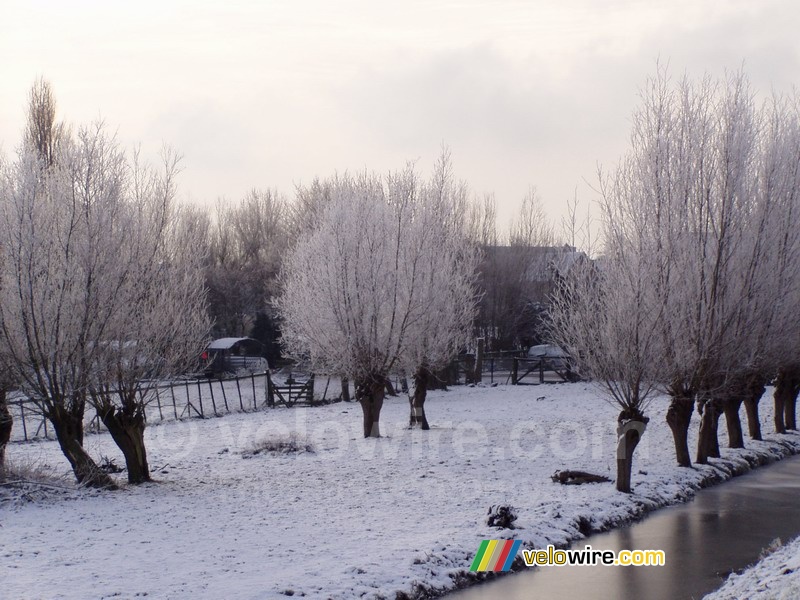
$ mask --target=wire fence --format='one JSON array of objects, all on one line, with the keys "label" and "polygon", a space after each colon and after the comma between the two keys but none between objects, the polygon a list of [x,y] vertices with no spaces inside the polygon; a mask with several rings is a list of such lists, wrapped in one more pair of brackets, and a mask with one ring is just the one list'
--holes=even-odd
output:
[{"label": "wire fence", "polygon": [[[192,418],[203,418],[238,412],[252,412],[269,408],[269,378],[276,385],[286,385],[288,381],[300,380],[300,384],[310,380],[313,390],[309,403],[321,404],[341,398],[342,388],[341,378],[329,376],[314,378],[310,375],[281,371],[276,373],[249,374],[228,378],[190,378],[145,385],[142,398],[147,422],[151,423]],[[56,439],[53,427],[43,415],[37,403],[19,393],[10,393],[8,399],[9,409],[13,417],[12,442],[24,442],[42,439]],[[515,360],[521,355],[517,352],[499,353],[488,353],[484,356],[480,381],[485,384],[505,384],[514,383]],[[443,385],[459,385],[475,382],[475,366],[474,357],[462,355],[436,375]],[[92,433],[106,430],[101,421],[92,408],[86,407],[85,431]],[[399,393],[408,393],[408,378],[395,376],[391,379],[392,389]],[[288,403],[273,403],[272,408]],[[548,375],[544,381],[558,378]]]},{"label": "wire fence", "polygon": [[[267,404],[267,372],[222,379],[198,378],[148,384],[142,387],[146,421],[150,423],[191,418],[203,418],[236,412],[250,412],[263,409]],[[19,393],[9,395],[8,403],[14,422],[11,441],[21,442],[42,439],[55,439],[55,433],[36,402]],[[84,425],[87,432],[99,432],[105,429],[99,417],[88,406]],[[275,376],[280,381],[285,378],[279,374]]]}]

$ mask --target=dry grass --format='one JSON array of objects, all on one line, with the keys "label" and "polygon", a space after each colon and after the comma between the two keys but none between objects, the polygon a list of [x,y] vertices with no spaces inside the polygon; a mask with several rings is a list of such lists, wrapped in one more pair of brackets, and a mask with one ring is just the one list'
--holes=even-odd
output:
[{"label": "dry grass", "polygon": [[0,506],[18,506],[33,502],[42,502],[54,497],[77,494],[78,488],[71,478],[56,475],[48,465],[36,460],[23,460],[17,459],[9,460],[7,456],[3,467],[0,471]]},{"label": "dry grass", "polygon": [[270,436],[257,441],[248,448],[242,451],[242,458],[251,458],[255,456],[263,454],[274,455],[282,455],[308,453],[314,453],[316,448],[305,438],[294,432],[287,435]]}]

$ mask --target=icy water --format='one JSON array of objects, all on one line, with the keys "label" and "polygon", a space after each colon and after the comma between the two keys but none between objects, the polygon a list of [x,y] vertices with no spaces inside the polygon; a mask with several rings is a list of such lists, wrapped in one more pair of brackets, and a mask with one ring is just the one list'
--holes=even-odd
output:
[{"label": "icy water", "polygon": [[701,598],[721,585],[727,575],[757,561],[762,550],[778,537],[785,542],[800,534],[800,457],[794,457],[760,469],[715,487],[698,492],[696,498],[687,504],[662,509],[641,522],[607,533],[593,535],[572,547],[581,548],[590,545],[594,550],[663,549],[666,553],[666,565],[661,567],[563,566],[539,567],[447,596],[453,600],[514,600],[558,597],[575,599],[644,600],[667,600]]}]

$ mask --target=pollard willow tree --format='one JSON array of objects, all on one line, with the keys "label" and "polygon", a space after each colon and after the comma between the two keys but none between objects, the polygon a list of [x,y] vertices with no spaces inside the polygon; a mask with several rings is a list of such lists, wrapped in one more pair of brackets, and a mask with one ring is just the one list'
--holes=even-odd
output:
[{"label": "pollard willow tree", "polygon": [[403,373],[413,373],[414,392],[409,397],[411,427],[419,426],[423,431],[430,428],[424,408],[428,389],[434,381],[435,372],[445,367],[469,342],[472,336],[472,327],[477,311],[477,297],[475,287],[480,256],[478,247],[468,236],[469,203],[465,184],[454,179],[449,151],[444,149],[437,163],[430,181],[419,186],[410,240],[417,244],[419,250],[427,257],[420,266],[421,278],[417,288],[417,301],[422,308],[412,322],[408,342],[399,362]]},{"label": "pollard willow tree", "polygon": [[80,483],[96,486],[113,486],[110,477],[98,468],[83,446],[83,422],[86,404],[86,393],[95,339],[100,339],[113,311],[115,290],[107,284],[114,269],[115,247],[106,240],[111,230],[102,222],[107,208],[118,203],[125,177],[125,165],[122,155],[96,130],[81,130],[76,140],[64,143],[54,163],[48,165],[30,145],[23,146],[16,161],[5,169],[3,181],[1,225],[6,243],[3,249],[0,315],[8,365],[12,368],[22,391],[30,397],[53,426],[60,445]]},{"label": "pollard willow tree", "polygon": [[147,406],[155,399],[160,381],[194,368],[210,329],[204,284],[202,239],[194,236],[175,203],[175,181],[178,159],[174,153],[166,151],[163,156],[163,170],[159,172],[143,165],[134,156],[130,186],[116,226],[124,226],[124,237],[116,251],[117,274],[113,284],[118,286],[119,307],[109,321],[102,339],[95,342],[88,386],[88,399],[124,456],[129,483],[138,484],[151,480],[144,438]]},{"label": "pollard willow tree", "polygon": [[[324,185],[329,196],[317,225],[302,237],[283,265],[283,292],[277,303],[283,323],[283,342],[289,356],[310,362],[316,369],[339,374],[356,382],[356,397],[362,407],[364,437],[380,437],[379,421],[388,374],[413,363],[415,368],[427,360],[437,361],[439,356],[430,350],[434,344],[454,345],[454,329],[447,328],[425,337],[420,330],[434,317],[447,320],[468,312],[475,295],[467,289],[463,295],[456,293],[459,283],[472,277],[470,261],[441,264],[436,253],[451,254],[449,236],[458,234],[437,221],[439,212],[427,202],[412,167],[383,178],[367,173],[334,177]],[[438,292],[442,292],[448,306],[433,303]]]},{"label": "pollard willow tree", "polygon": [[[188,264],[169,264],[166,237],[171,231],[163,226],[165,197],[172,195],[171,182],[152,186],[146,170],[130,163],[114,138],[106,134],[102,125],[81,129],[74,140],[63,143],[54,163],[48,165],[29,144],[21,149],[17,161],[4,170],[0,222],[6,242],[3,249],[0,317],[7,364],[12,367],[15,380],[53,426],[62,450],[69,461],[78,482],[89,486],[114,487],[109,475],[99,469],[83,446],[83,424],[87,399],[93,397],[106,420],[118,415],[113,402],[103,403],[98,376],[113,377],[108,367],[111,350],[141,344],[144,356],[150,340],[141,339],[146,323],[162,310],[160,325],[167,332],[179,300],[163,301],[182,280],[165,289],[166,278],[153,275],[161,269],[173,275]],[[118,444],[121,439],[109,419],[111,432]],[[198,285],[191,293],[203,297],[203,288]],[[131,451],[122,443],[127,462]],[[121,382],[104,380],[103,385],[117,385]],[[188,308],[197,309],[197,302],[187,302]],[[146,330],[150,334],[160,326],[153,325]]]},{"label": "pollard willow tree", "polygon": [[661,378],[660,343],[659,331],[662,314],[659,299],[655,296],[652,278],[654,256],[641,250],[643,221],[634,217],[642,207],[639,181],[633,160],[620,165],[612,179],[602,180],[605,249],[603,257],[596,261],[583,260],[574,264],[568,272],[559,276],[550,311],[550,335],[552,340],[569,351],[582,375],[594,381],[602,388],[610,402],[620,410],[617,419],[617,465],[616,488],[622,492],[631,493],[631,475],[634,452],[649,422],[645,412]]}]

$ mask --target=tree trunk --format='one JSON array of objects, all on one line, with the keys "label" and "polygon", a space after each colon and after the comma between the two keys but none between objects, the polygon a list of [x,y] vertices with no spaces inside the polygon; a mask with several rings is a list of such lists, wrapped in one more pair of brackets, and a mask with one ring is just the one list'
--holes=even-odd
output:
[{"label": "tree trunk", "polygon": [[672,432],[678,465],[684,467],[691,467],[692,465],[688,445],[688,432],[694,405],[693,400],[690,394],[672,394],[671,401],[666,416],[666,420]]},{"label": "tree trunk", "polygon": [[800,393],[800,367],[795,365],[791,369],[787,369],[787,381],[786,385],[787,389],[784,399],[784,426],[786,430],[797,430],[796,417],[796,407],[798,394]]},{"label": "tree trunk", "polygon": [[69,461],[78,483],[89,487],[115,489],[117,488],[110,476],[99,468],[82,446],[83,436],[83,430],[82,415],[76,415],[60,405],[55,405],[48,415],[48,417],[53,425],[61,450]]},{"label": "tree trunk", "polygon": [[648,419],[640,415],[635,419],[626,420],[624,411],[619,418],[617,430],[618,439],[617,448],[617,470],[616,489],[621,492],[630,493],[631,489],[632,459],[636,447],[640,441],[645,430]]},{"label": "tree trunk", "polygon": [[10,440],[13,424],[13,418],[8,408],[7,399],[7,390],[0,388],[0,474],[2,474],[5,464],[5,450],[7,445]]},{"label": "tree trunk", "polygon": [[151,480],[144,439],[144,432],[146,425],[143,412],[139,407],[131,410],[109,406],[97,411],[115,442],[122,452],[125,458],[128,475],[128,482],[132,484],[140,484]]},{"label": "tree trunk", "polygon": [[747,417],[749,433],[751,439],[761,441],[762,437],[759,414],[759,402],[765,390],[765,383],[763,377],[754,377],[750,382],[748,386],[744,402]]},{"label": "tree trunk", "polygon": [[482,337],[478,341],[475,363],[473,381],[477,384],[482,382],[482,376],[483,362],[485,350],[485,341]]},{"label": "tree trunk", "polygon": [[364,437],[380,437],[379,421],[381,408],[383,404],[385,391],[385,376],[381,374],[373,374],[365,378],[356,382],[356,397],[361,405],[363,414],[363,421]]},{"label": "tree trunk", "polygon": [[740,408],[744,399],[738,392],[722,401],[722,406],[725,417],[729,440],[729,448],[744,448],[743,430],[739,414]]},{"label": "tree trunk", "polygon": [[410,428],[420,424],[422,430],[429,430],[430,428],[426,418],[424,407],[427,391],[428,383],[432,374],[428,368],[424,366],[420,366],[416,371],[414,375],[414,393],[410,400]]},{"label": "tree trunk", "polygon": [[345,378],[341,378],[341,395],[342,401],[347,402],[351,402],[349,383],[349,379]]},{"label": "tree trunk", "polygon": [[774,420],[776,433],[782,434],[786,433],[785,420],[784,421],[786,407],[785,406],[787,400],[791,393],[791,378],[786,368],[781,368],[778,372],[774,394]]},{"label": "tree trunk", "polygon": [[791,394],[788,395],[784,404],[784,425],[787,430],[797,430],[796,415],[796,408],[798,395],[800,392],[800,382],[795,381]]},{"label": "tree trunk", "polygon": [[721,414],[720,403],[717,399],[709,399],[704,402],[701,408],[701,420],[698,441],[698,446],[696,462],[700,464],[707,464],[709,458],[720,458],[718,439],[718,425]]}]

